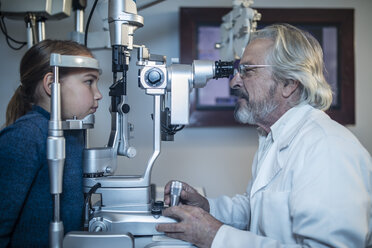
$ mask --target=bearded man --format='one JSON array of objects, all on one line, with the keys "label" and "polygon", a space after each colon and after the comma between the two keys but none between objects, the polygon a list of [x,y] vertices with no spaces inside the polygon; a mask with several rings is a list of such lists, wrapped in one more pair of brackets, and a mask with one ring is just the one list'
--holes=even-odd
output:
[{"label": "bearded man", "polygon": [[[206,199],[185,182],[181,194],[181,205],[170,207],[163,211],[164,215],[177,219],[178,223],[157,225],[157,230],[171,237],[185,240],[199,247],[226,248],[254,247],[341,247],[356,248],[372,246],[372,161],[371,156],[350,131],[330,118],[324,111],[330,107],[332,100],[332,92],[323,75],[323,55],[321,47],[314,37],[308,33],[287,24],[269,26],[254,33],[243,54],[236,74],[230,85],[237,93],[239,99],[236,106],[235,117],[240,122],[257,126],[259,137],[259,147],[252,164],[252,178],[244,195],[237,195],[232,198],[225,196],[214,199]],[[165,203],[170,204],[170,182],[165,187]]]}]

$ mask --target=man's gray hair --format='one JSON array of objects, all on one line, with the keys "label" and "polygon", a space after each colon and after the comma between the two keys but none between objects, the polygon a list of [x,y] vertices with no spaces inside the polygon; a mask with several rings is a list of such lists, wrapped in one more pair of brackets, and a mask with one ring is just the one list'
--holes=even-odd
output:
[{"label": "man's gray hair", "polygon": [[273,79],[278,82],[288,83],[292,81],[297,81],[300,83],[301,95],[300,101],[297,103],[306,102],[316,108],[323,110],[327,110],[330,106],[332,102],[332,91],[323,74],[324,65],[322,48],[316,39],[310,34],[288,24],[274,24],[252,33],[250,41],[263,38],[272,40],[274,43],[270,51],[268,51],[265,63],[273,65],[272,70]]}]

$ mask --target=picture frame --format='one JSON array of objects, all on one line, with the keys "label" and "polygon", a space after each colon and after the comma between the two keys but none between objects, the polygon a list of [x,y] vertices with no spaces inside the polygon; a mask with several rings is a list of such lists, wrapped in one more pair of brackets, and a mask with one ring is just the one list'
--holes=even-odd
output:
[{"label": "picture frame", "polygon": [[[256,9],[263,16],[258,23],[258,28],[275,23],[288,23],[306,30],[313,34],[318,40],[322,38],[325,33],[327,35],[324,40],[334,40],[336,44],[327,45],[332,49],[328,52],[324,46],[325,55],[325,63],[327,53],[332,54],[331,67],[328,73],[330,74],[333,82],[332,86],[334,93],[334,101],[331,107],[327,112],[331,118],[344,125],[355,124],[355,92],[354,45],[354,9]],[[193,60],[198,59],[203,52],[198,41],[203,33],[210,27],[214,30],[219,27],[222,21],[222,17],[232,10],[230,8],[180,8],[180,55],[181,63],[191,64]],[[217,104],[210,105],[201,103],[200,99],[204,99],[207,91],[213,93],[214,89],[202,92],[203,89],[194,89],[194,93],[191,100],[190,121],[190,126],[194,127],[213,126],[240,126],[241,124],[235,121],[233,114],[234,110],[233,101],[230,106],[222,105],[216,100]],[[225,94],[229,83],[223,82],[223,90]],[[208,39],[217,35],[205,34]],[[222,102],[229,103],[228,99],[222,99]],[[211,39],[211,46],[215,42]],[[219,83],[212,82],[217,86]]]}]

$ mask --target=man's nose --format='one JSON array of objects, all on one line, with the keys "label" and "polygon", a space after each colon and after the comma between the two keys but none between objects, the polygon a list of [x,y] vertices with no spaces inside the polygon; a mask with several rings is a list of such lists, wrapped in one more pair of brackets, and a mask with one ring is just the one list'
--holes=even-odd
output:
[{"label": "man's nose", "polygon": [[238,72],[230,82],[229,84],[230,88],[234,89],[238,89],[242,87],[243,83],[243,82],[242,78],[241,78],[239,73]]}]

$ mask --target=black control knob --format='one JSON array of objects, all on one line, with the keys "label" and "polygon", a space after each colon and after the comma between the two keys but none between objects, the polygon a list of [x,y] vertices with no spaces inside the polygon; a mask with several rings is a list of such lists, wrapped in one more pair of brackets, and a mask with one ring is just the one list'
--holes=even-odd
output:
[{"label": "black control knob", "polygon": [[158,208],[152,208],[151,213],[153,215],[161,215],[162,213],[162,209]]},{"label": "black control knob", "polygon": [[151,210],[152,215],[156,218],[159,218],[162,213],[162,211],[164,208],[164,202],[162,201],[155,201]]},{"label": "black control knob", "polygon": [[150,71],[148,75],[148,79],[151,84],[155,84],[159,83],[161,79],[161,74],[157,71],[154,70]]},{"label": "black control knob", "polygon": [[145,80],[148,85],[152,87],[156,87],[162,84],[164,80],[164,76],[163,72],[159,69],[155,67],[153,67],[146,72],[145,76]]},{"label": "black control knob", "polygon": [[155,201],[154,203],[154,207],[163,208],[164,206],[164,202],[162,201]]},{"label": "black control knob", "polygon": [[124,114],[130,113],[129,112],[130,110],[130,106],[128,104],[124,104],[122,107],[122,110]]}]

